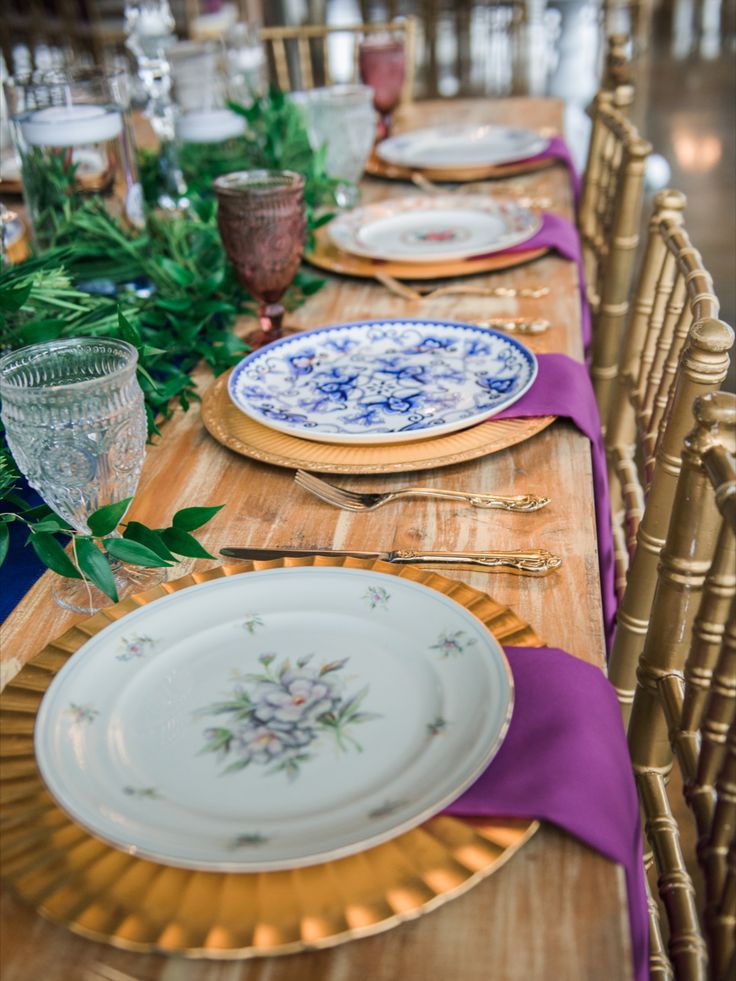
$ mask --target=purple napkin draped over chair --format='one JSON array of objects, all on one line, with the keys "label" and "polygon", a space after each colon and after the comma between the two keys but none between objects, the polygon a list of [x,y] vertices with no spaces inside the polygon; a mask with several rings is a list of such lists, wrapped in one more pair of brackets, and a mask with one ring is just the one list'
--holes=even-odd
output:
[{"label": "purple napkin draped over chair", "polygon": [[511,253],[527,251],[533,249],[544,247],[554,250],[562,257],[575,263],[578,271],[578,283],[581,301],[581,325],[584,349],[587,354],[592,336],[592,327],[589,307],[586,295],[584,269],[580,241],[577,229],[571,222],[559,215],[545,212],[542,216],[542,225],[538,232],[530,239],[503,251]]},{"label": "purple napkin draped over chair", "polygon": [[529,158],[522,162],[536,162],[551,159],[558,159],[566,166],[569,172],[571,185],[576,209],[579,202],[581,190],[581,180],[576,168],[570,151],[564,139],[558,135],[550,139],[548,147],[541,153]]},{"label": "purple napkin draped over chair", "polygon": [[505,648],[515,681],[515,704],[509,730],[496,757],[476,782],[445,810],[455,816],[537,818],[553,823],[625,868],[635,976],[638,981],[648,979],[648,919],[638,801],[620,711],[614,690],[599,669],[555,648],[509,648]]},{"label": "purple napkin draped over chair", "polygon": [[604,626],[607,645],[610,650],[615,626],[616,601],[614,571],[614,553],[605,452],[596,400],[586,366],[562,354],[540,354],[538,358],[539,374],[530,390],[517,402],[500,413],[496,418],[517,418],[552,415],[569,419],[591,441],[592,471],[594,490]]}]

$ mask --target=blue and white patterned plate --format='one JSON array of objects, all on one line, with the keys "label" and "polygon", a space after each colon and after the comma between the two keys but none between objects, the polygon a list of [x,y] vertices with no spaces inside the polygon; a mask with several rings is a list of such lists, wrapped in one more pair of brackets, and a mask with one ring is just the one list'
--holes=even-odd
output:
[{"label": "blue and white patterned plate", "polygon": [[227,386],[231,399],[245,414],[268,427],[300,437],[323,442],[351,444],[392,443],[434,437],[477,424],[517,401],[531,386],[537,374],[537,362],[532,352],[517,340],[494,331],[462,323],[408,319],[358,322],[329,326],[282,339],[246,357],[235,368]]}]

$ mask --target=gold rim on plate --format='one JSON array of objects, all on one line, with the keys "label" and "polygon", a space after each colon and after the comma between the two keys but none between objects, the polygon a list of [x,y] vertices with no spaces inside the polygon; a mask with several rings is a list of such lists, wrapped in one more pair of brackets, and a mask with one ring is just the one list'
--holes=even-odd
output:
[{"label": "gold rim on plate", "polygon": [[343,251],[330,238],[327,228],[323,226],[315,231],[313,248],[304,254],[304,258],[314,266],[335,273],[365,278],[375,278],[377,272],[400,279],[423,280],[453,278],[512,268],[536,260],[550,251],[547,247],[535,248],[512,252],[504,251],[473,258],[433,262],[385,261],[370,259]]},{"label": "gold rim on plate", "polygon": [[285,566],[340,566],[369,569],[422,583],[454,599],[475,615],[501,643],[541,647],[541,639],[512,610],[470,586],[433,573],[364,560],[314,557],[232,565],[183,577],[123,601],[77,624],[38,654],[9,684],[0,698],[0,761],[4,772],[0,834],[3,878],[18,896],[48,918],[87,938],[138,952],[158,952],[210,959],[240,959],[331,947],[352,939],[377,934],[432,910],[470,889],[505,863],[539,828],[538,820],[434,818],[388,842],[348,857],[301,869],[257,874],[200,872],[153,863],[105,844],[74,823],[49,795],[38,771],[33,750],[34,722],[42,697],[58,671],[86,640],[136,608],[192,585],[226,576]]},{"label": "gold rim on plate", "polygon": [[327,473],[361,474],[409,472],[446,466],[484,456],[512,446],[532,437],[555,421],[555,416],[534,417],[515,419],[494,419],[448,435],[394,444],[372,444],[363,446],[317,442],[273,430],[248,416],[235,406],[227,392],[229,372],[218,377],[204,394],[201,405],[201,418],[206,429],[218,442],[237,453],[264,462],[291,469],[303,469]]},{"label": "gold rim on plate", "polygon": [[547,157],[497,165],[476,165],[451,168],[411,167],[388,163],[373,152],[366,163],[365,172],[371,176],[411,182],[414,174],[418,174],[431,181],[444,182],[457,182],[461,183],[487,179],[501,178],[529,173],[545,169],[559,162],[555,157]]}]

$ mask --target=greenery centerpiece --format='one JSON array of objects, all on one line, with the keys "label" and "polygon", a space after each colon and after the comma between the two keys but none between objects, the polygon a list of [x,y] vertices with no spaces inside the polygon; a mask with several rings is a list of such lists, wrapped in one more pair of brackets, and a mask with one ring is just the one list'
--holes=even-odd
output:
[{"label": "greenery centerpiece", "polygon": [[[161,435],[159,425],[179,407],[185,411],[199,398],[193,372],[202,361],[217,375],[242,359],[249,347],[234,329],[238,315],[254,313],[252,300],[238,282],[224,252],[217,228],[212,179],[229,170],[262,168],[291,169],[304,175],[309,230],[331,217],[317,211],[334,203],[335,182],[325,175],[323,154],[312,152],[299,109],[277,92],[271,92],[248,107],[230,105],[247,119],[247,134],[228,143],[226,154],[217,154],[211,145],[184,145],[181,159],[189,180],[189,208],[171,214],[148,210],[145,228],[137,229],[109,214],[101,200],[78,194],[73,167],[55,167],[33,177],[45,184],[49,208],[44,216],[52,247],[17,266],[0,265],[0,352],[62,337],[111,336],[131,342],[139,351],[139,380],[145,396],[150,436]],[[64,575],[86,576],[110,596],[109,581],[97,558],[123,550],[131,563],[169,565],[176,555],[209,556],[189,533],[218,509],[187,509],[175,516],[168,529],[149,529],[130,521],[115,546],[105,540],[105,515],[100,520],[96,535],[87,536],[95,554],[84,544],[80,552],[92,560],[74,563],[60,543],[76,534],[46,506],[34,507],[22,489],[19,475],[3,434],[0,450],[0,561],[7,555],[10,525],[27,528],[29,542],[44,563]],[[301,269],[286,297],[287,309],[293,309],[322,286],[323,281]],[[144,150],[139,160],[146,201],[155,202],[158,197],[157,176],[161,171],[154,153]]]}]

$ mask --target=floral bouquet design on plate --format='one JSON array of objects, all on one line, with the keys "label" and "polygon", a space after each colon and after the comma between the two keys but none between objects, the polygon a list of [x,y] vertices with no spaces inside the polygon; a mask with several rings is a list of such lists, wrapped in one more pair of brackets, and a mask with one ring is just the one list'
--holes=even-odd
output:
[{"label": "floral bouquet design on plate", "polygon": [[325,737],[330,737],[341,753],[353,749],[361,752],[362,748],[351,732],[354,726],[379,718],[378,714],[361,710],[361,706],[369,690],[367,685],[352,695],[344,694],[345,682],[341,673],[349,658],[325,663],[318,667],[311,664],[314,654],[299,658],[294,667],[288,658],[275,665],[277,654],[265,653],[258,657],[262,671],[240,675],[238,680],[249,684],[236,684],[229,699],[206,706],[197,714],[223,716],[228,724],[207,728],[204,734],[207,741],[202,752],[214,753],[219,760],[233,759],[222,773],[239,771],[253,764],[264,767],[267,774],[284,772],[291,781],[297,777],[303,764],[314,758]]}]

